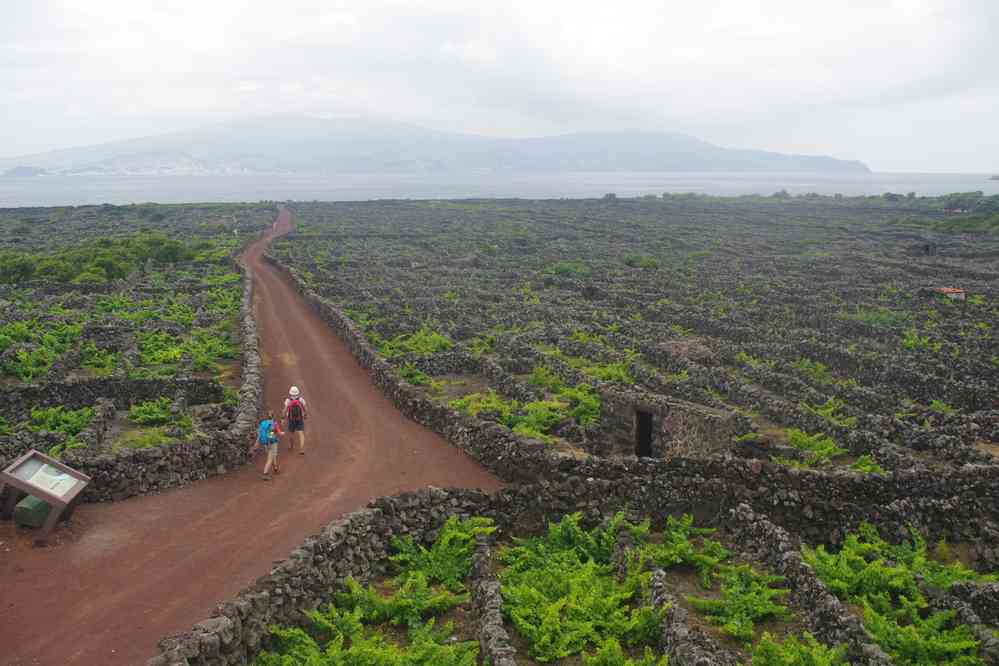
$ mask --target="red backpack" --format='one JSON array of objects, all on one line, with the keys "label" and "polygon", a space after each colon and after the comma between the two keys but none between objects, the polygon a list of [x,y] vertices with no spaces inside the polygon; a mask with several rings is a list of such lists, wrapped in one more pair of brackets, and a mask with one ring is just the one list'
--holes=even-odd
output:
[{"label": "red backpack", "polygon": [[304,408],[299,398],[290,399],[287,409],[287,413],[289,422],[294,421],[304,421]]}]

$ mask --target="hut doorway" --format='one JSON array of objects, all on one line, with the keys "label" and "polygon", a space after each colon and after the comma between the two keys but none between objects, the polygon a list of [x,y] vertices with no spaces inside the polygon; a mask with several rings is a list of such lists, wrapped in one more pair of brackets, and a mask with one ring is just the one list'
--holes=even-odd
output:
[{"label": "hut doorway", "polygon": [[652,457],[652,442],[653,422],[652,413],[640,410],[636,410],[636,443],[635,454],[639,457]]}]

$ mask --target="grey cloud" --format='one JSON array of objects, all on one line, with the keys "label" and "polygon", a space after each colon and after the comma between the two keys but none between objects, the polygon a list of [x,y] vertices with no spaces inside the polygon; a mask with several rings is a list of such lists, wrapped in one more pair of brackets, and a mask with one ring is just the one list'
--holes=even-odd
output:
[{"label": "grey cloud", "polygon": [[[995,128],[977,108],[994,101],[999,82],[998,3],[983,0],[910,2],[899,0],[849,6],[774,0],[762,16],[736,0],[709,0],[696,6],[644,2],[624,3],[598,11],[575,2],[510,2],[489,6],[442,0],[414,4],[381,1],[373,5],[288,0],[279,7],[239,0],[161,5],[154,12],[124,0],[73,4],[56,0],[16,1],[13,21],[0,25],[0,100],[12,121],[0,129],[0,156],[146,134],[272,111],[347,113],[483,134],[520,136],[623,127],[687,132],[726,145],[829,154],[908,169],[990,170],[981,137]],[[931,154],[948,154],[947,161],[916,155],[887,119],[895,115],[920,136]],[[969,143],[965,157],[944,148]]]}]

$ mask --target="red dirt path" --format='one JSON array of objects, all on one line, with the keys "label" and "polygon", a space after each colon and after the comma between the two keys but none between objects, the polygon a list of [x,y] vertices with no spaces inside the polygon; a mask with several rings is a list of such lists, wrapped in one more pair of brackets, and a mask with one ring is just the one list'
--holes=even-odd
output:
[{"label": "red dirt path", "polygon": [[259,577],[307,537],[338,516],[361,507],[369,498],[432,485],[497,489],[502,483],[436,434],[404,418],[370,383],[366,371],[358,366],[345,346],[277,273],[260,258],[271,237],[291,230],[289,213],[282,211],[274,228],[244,252],[244,260],[254,270],[258,324],[265,367],[265,404],[278,410],[289,384],[296,383],[312,408],[307,427],[307,456],[289,455],[283,440],[280,456],[282,473],[267,483],[259,478],[262,459],[237,471],[155,496],[138,497],[118,503],[82,505],[69,525],[61,527],[49,549],[26,548],[26,532],[0,522],[0,663],[6,665],[141,664],[155,653],[155,642],[166,635],[183,631],[210,614],[217,603],[232,596]]}]

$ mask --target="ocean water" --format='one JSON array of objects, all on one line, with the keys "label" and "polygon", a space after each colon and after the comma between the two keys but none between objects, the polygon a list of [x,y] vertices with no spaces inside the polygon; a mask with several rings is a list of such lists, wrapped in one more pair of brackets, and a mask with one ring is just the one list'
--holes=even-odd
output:
[{"label": "ocean water", "polygon": [[987,194],[999,194],[999,181],[989,179],[989,174],[941,174],[881,173],[840,175],[824,174],[782,174],[617,172],[609,173],[447,174],[342,174],[326,176],[256,175],[202,176],[68,176],[0,177],[0,207],[141,203],[234,202],[269,200],[351,201],[381,199],[500,198],[589,198],[613,192],[622,198],[667,192],[691,192],[714,195],[771,194],[782,189],[794,194],[809,193],[855,195],[914,192],[920,195],[938,195],[952,192],[981,190]]}]

